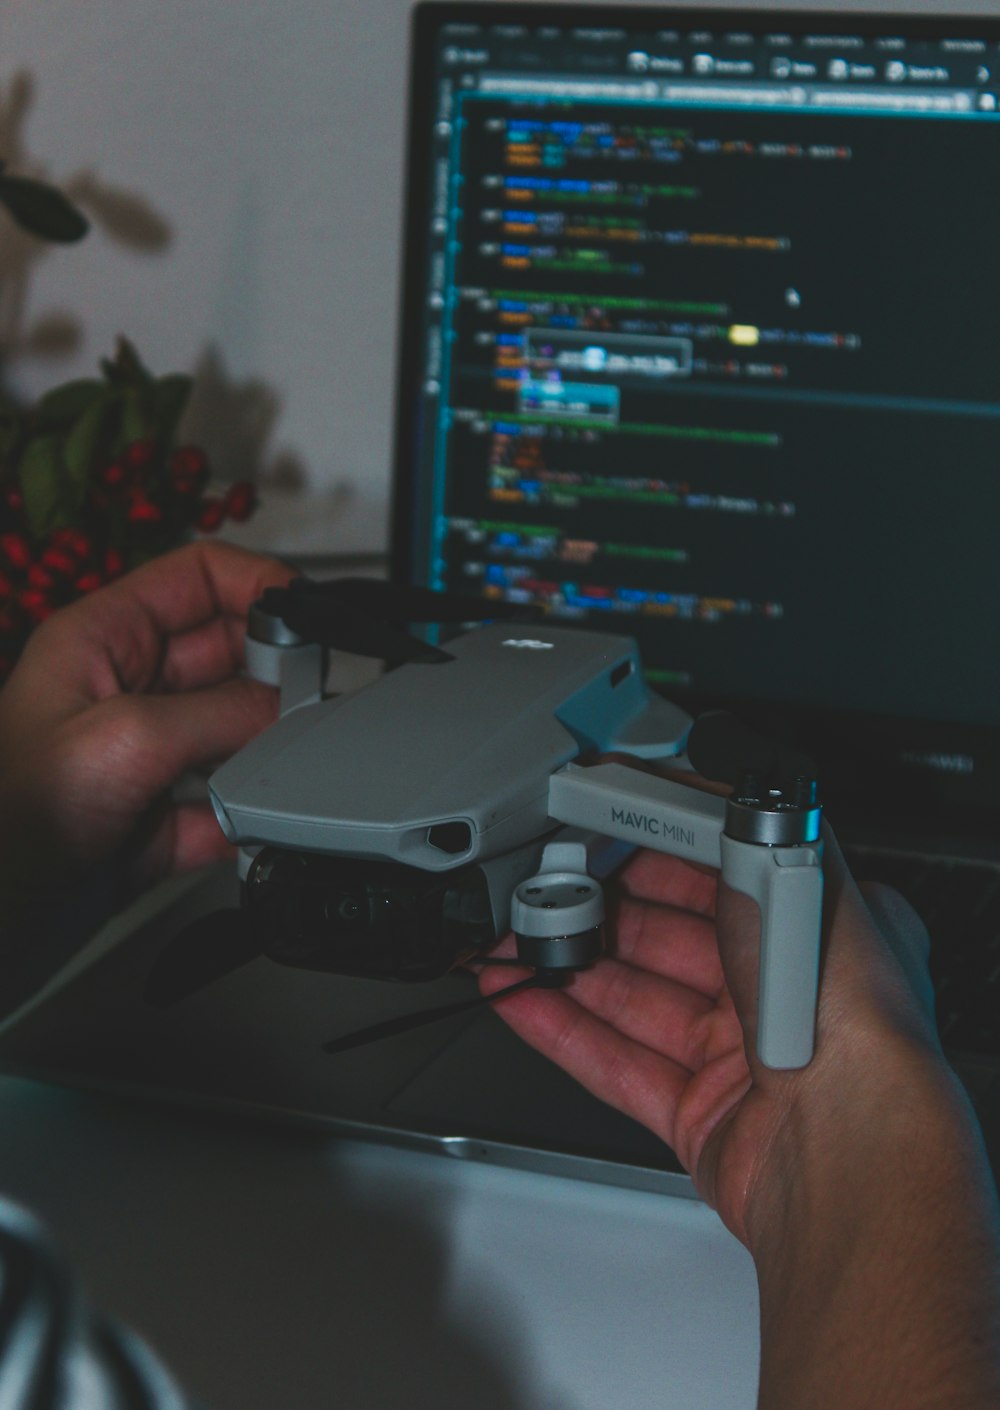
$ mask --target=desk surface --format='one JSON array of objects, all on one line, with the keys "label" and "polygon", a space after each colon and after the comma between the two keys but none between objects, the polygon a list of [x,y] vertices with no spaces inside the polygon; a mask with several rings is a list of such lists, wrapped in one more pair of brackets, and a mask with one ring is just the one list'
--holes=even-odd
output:
[{"label": "desk surface", "polygon": [[752,1261],[709,1210],[695,1202],[332,1139],[328,1136],[62,1090],[0,1077],[0,1191],[40,1213],[68,1254],[96,1304],[128,1321],[154,1344],[185,1384],[213,1410],[381,1410],[401,1404],[488,1410],[753,1410],[757,1370],[757,1297]]}]

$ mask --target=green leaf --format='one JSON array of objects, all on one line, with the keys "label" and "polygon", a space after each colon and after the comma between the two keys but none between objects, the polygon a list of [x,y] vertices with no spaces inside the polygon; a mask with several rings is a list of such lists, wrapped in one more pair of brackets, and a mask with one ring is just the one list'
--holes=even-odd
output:
[{"label": "green leaf", "polygon": [[63,459],[67,475],[75,493],[77,507],[84,501],[91,482],[101,446],[106,437],[107,423],[115,398],[99,383],[103,395],[93,399],[78,418],[66,437],[63,448]]},{"label": "green leaf", "polygon": [[12,421],[5,421],[0,417],[0,481],[6,480],[8,471],[13,471],[12,459],[18,439],[19,429],[16,423]]},{"label": "green leaf", "polygon": [[189,399],[193,383],[191,377],[180,374],[169,374],[156,379],[152,392],[152,410],[155,423],[156,434],[163,444],[169,444],[174,437],[178,424]]},{"label": "green leaf", "polygon": [[81,379],[67,383],[48,392],[41,397],[36,408],[36,418],[40,425],[58,425],[76,421],[96,399],[105,394],[105,384],[98,379]]},{"label": "green leaf", "polygon": [[151,374],[142,362],[133,344],[123,335],[118,335],[115,353],[112,359],[102,359],[100,365],[108,381],[115,385],[122,386],[147,385],[152,379]]},{"label": "green leaf", "polygon": [[34,179],[7,175],[3,172],[0,176],[0,201],[19,225],[33,235],[59,243],[73,243],[83,238],[89,230],[88,222],[76,207],[58,190]]},{"label": "green leaf", "polygon": [[63,471],[58,437],[49,435],[35,438],[29,443],[21,457],[18,472],[26,512],[32,534],[36,537],[43,536],[54,528],[70,521],[75,507],[74,496]]},{"label": "green leaf", "polygon": [[137,390],[131,389],[122,394],[122,416],[120,429],[116,444],[116,452],[120,451],[133,442],[146,439],[150,433],[149,420],[145,405],[145,399]]}]

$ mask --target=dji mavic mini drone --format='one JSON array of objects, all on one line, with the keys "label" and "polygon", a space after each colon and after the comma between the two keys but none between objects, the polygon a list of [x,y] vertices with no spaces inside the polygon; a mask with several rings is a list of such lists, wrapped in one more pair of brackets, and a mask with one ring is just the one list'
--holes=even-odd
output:
[{"label": "dji mavic mini drone", "polygon": [[[211,776],[210,797],[223,832],[241,848],[242,909],[211,915],[166,951],[149,980],[153,1002],[173,1002],[259,954],[291,966],[370,978],[431,980],[470,960],[490,963],[489,951],[510,928],[515,932],[518,961],[536,973],[512,988],[557,984],[602,953],[603,893],[593,860],[596,839],[618,839],[719,868],[727,885],[755,899],[761,914],[758,1053],[769,1068],[802,1068],[813,1056],[822,891],[820,810],[810,761],[776,749],[720,714],[697,721],[647,689],[635,643],[622,636],[508,621],[525,614],[504,604],[351,578],[320,585],[301,578],[286,589],[271,589],[250,609],[246,660],[251,675],[280,688],[280,719]],[[329,647],[382,657],[394,668],[359,692],[324,700],[322,693]],[[610,751],[691,768],[736,788],[728,799],[615,762],[577,763]],[[440,649],[395,626],[400,620],[469,623],[488,618],[494,623],[466,630]],[[326,1045],[331,1052],[402,1026],[398,1022]]]}]

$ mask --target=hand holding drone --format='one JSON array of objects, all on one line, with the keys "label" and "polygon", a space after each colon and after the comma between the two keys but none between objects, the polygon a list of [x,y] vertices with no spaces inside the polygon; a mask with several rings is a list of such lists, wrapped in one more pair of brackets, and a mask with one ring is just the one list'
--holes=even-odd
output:
[{"label": "hand holding drone", "polygon": [[[222,830],[241,850],[242,908],[207,916],[166,950],[150,977],[147,994],[154,1003],[172,1003],[260,954],[291,966],[370,978],[433,979],[470,960],[490,963],[489,950],[513,927],[519,960],[536,974],[507,989],[554,984],[597,959],[603,950],[602,838],[652,848],[721,869],[723,882],[755,899],[761,913],[758,1054],[769,1068],[799,1068],[812,1059],[822,900],[820,818],[813,764],[752,734],[727,715],[707,714],[694,724],[680,709],[648,691],[635,643],[628,638],[532,623],[527,630],[497,624],[526,614],[510,605],[353,578],[321,584],[302,579],[266,593],[249,611],[246,660],[250,674],[281,689],[281,718],[213,775],[209,792]],[[395,668],[360,692],[323,700],[326,654],[333,647],[382,658]],[[611,761],[582,767],[579,758],[611,752],[676,763],[734,787],[729,799]],[[469,623],[493,619],[435,648],[401,630],[400,620]],[[455,1010],[449,1006],[332,1042],[332,1052]]]}]

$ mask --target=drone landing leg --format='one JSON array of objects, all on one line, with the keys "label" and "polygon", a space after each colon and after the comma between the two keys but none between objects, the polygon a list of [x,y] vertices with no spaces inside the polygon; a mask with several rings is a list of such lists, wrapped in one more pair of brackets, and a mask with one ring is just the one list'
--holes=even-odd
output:
[{"label": "drone landing leg", "polygon": [[758,904],[761,920],[758,996],[757,1054],[766,1066],[776,1069],[794,1069],[807,1066],[813,1056],[815,1008],[819,976],[820,930],[823,885],[819,847],[777,847],[764,849],[722,836],[723,878],[731,888],[749,896]]}]

